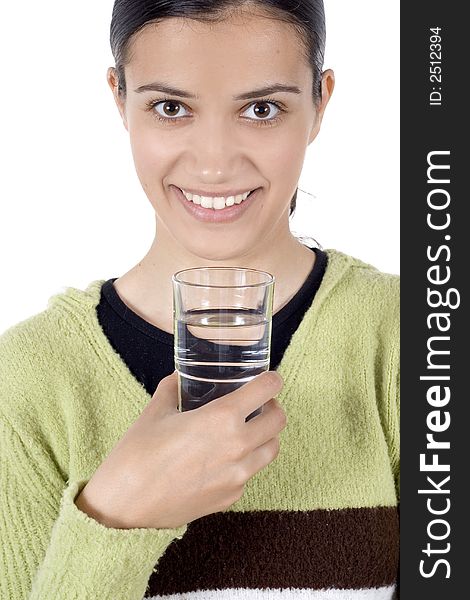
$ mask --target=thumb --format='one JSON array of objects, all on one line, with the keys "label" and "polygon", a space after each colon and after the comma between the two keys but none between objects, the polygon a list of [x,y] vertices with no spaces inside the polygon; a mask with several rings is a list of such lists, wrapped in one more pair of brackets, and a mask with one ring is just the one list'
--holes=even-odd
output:
[{"label": "thumb", "polygon": [[151,403],[165,410],[165,412],[178,412],[178,374],[176,370],[173,373],[161,379],[152,397]]}]

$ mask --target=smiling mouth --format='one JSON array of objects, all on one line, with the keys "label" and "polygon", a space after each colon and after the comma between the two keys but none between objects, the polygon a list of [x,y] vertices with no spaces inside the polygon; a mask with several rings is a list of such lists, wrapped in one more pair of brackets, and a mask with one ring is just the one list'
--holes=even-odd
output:
[{"label": "smiling mouth", "polygon": [[228,208],[232,206],[241,204],[256,191],[261,188],[256,188],[248,192],[234,196],[230,196],[226,197],[222,196],[205,196],[186,192],[180,188],[178,188],[187,201],[206,209],[221,210]]},{"label": "smiling mouth", "polygon": [[251,206],[255,203],[262,192],[263,188],[261,187],[256,188],[249,193],[244,200],[238,202],[230,206],[227,206],[219,201],[215,206],[206,207],[202,204],[197,204],[192,201],[187,199],[181,189],[177,186],[173,185],[173,190],[186,212],[199,221],[212,224],[221,223],[228,223],[237,220],[249,211]]}]

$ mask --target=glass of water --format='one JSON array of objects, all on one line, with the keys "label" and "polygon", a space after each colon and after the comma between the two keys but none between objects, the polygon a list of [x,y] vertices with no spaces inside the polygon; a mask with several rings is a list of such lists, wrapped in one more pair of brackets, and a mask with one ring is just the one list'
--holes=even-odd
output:
[{"label": "glass of water", "polygon": [[[178,388],[179,410],[185,411],[197,408],[240,387],[257,375],[269,369],[274,289],[275,276],[263,271],[234,267],[199,267],[179,271],[173,275],[174,362],[178,375]],[[246,422],[263,411],[261,406],[247,417]]]}]

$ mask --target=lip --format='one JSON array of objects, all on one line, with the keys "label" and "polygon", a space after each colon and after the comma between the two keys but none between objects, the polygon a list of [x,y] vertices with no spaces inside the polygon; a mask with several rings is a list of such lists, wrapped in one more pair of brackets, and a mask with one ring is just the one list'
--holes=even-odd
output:
[{"label": "lip", "polygon": [[202,222],[215,223],[225,223],[234,221],[242,216],[249,208],[253,202],[259,195],[262,188],[256,188],[245,200],[240,203],[220,210],[209,208],[205,208],[195,204],[191,201],[188,201],[178,186],[170,185],[176,197],[183,205],[186,211],[192,216]]},{"label": "lip", "polygon": [[232,196],[240,195],[248,191],[252,190],[257,188],[246,187],[237,191],[233,189],[228,191],[206,192],[199,191],[188,188],[178,188],[194,195],[195,194],[200,196],[213,197],[211,198],[218,197],[222,197],[226,198]]}]

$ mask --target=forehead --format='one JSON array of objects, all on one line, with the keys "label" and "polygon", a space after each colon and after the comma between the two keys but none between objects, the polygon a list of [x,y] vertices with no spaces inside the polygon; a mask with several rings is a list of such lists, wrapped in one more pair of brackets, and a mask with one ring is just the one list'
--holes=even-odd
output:
[{"label": "forehead", "polygon": [[134,85],[142,85],[159,77],[176,84],[183,81],[187,84],[193,81],[193,91],[199,91],[198,82],[204,86],[214,84],[219,88],[228,82],[237,89],[250,82],[260,84],[263,80],[278,79],[283,76],[286,81],[304,82],[311,72],[311,67],[305,60],[299,34],[290,24],[261,15],[243,15],[237,14],[219,22],[202,22],[180,17],[167,18],[156,24],[150,24],[137,33],[133,40],[125,75]]}]

